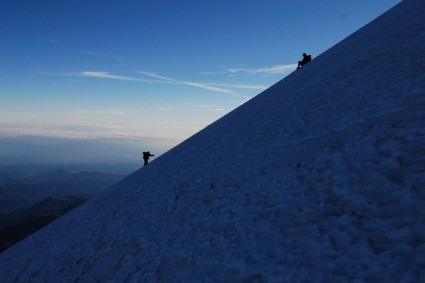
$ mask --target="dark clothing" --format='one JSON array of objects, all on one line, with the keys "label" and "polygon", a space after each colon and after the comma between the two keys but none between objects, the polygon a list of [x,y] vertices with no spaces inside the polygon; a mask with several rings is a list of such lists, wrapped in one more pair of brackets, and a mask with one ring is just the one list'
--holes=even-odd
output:
[{"label": "dark clothing", "polygon": [[307,55],[306,53],[303,53],[303,59],[300,61],[298,61],[298,65],[297,69],[311,61],[312,59],[311,55]]},{"label": "dark clothing", "polygon": [[151,152],[147,151],[149,152],[143,152],[144,165],[147,165],[148,163],[149,157],[151,156],[155,156],[149,153]]}]

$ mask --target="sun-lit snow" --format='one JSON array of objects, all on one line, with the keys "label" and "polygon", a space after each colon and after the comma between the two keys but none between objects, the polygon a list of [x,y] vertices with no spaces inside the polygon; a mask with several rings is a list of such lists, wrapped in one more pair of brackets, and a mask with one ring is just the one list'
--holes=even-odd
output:
[{"label": "sun-lit snow", "polygon": [[425,280],[425,55],[425,0],[407,0],[318,57],[313,55],[313,61],[127,178],[115,186],[11,249],[0,255],[0,272],[3,282],[290,282],[420,282]]}]

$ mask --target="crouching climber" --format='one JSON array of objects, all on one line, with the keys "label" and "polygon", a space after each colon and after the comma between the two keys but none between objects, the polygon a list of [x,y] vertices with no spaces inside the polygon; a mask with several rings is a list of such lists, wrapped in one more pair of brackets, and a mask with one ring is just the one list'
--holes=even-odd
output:
[{"label": "crouching climber", "polygon": [[303,53],[303,59],[300,61],[298,61],[298,65],[297,69],[301,68],[302,66],[306,64],[312,60],[312,56],[310,55],[305,54],[307,53]]}]

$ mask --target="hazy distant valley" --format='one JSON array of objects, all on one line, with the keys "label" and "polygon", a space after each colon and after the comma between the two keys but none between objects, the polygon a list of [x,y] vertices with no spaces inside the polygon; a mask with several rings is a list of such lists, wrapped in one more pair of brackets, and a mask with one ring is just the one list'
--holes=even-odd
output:
[{"label": "hazy distant valley", "polygon": [[180,141],[171,139],[163,140],[144,138],[108,138],[86,139],[34,136],[25,136],[9,137],[0,135],[0,252],[31,234],[84,202],[92,196],[97,194],[113,185],[142,166],[142,152],[149,149],[157,157]]},{"label": "hazy distant valley", "polygon": [[23,239],[84,202],[92,196],[97,194],[111,186],[123,178],[124,175],[94,172],[78,172],[63,170],[40,172],[41,168],[35,172],[26,168],[21,169],[8,167],[2,167],[0,170],[0,252]]}]

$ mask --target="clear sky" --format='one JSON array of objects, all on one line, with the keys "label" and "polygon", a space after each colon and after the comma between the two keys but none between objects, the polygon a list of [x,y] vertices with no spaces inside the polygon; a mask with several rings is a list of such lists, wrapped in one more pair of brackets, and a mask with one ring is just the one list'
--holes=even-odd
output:
[{"label": "clear sky", "polygon": [[317,56],[401,1],[399,0],[218,0],[150,0],[93,1],[89,0],[59,1],[54,0],[0,0],[0,135],[37,135],[82,138],[91,137],[135,137],[185,139],[278,81],[295,69],[294,65],[304,52]]}]

